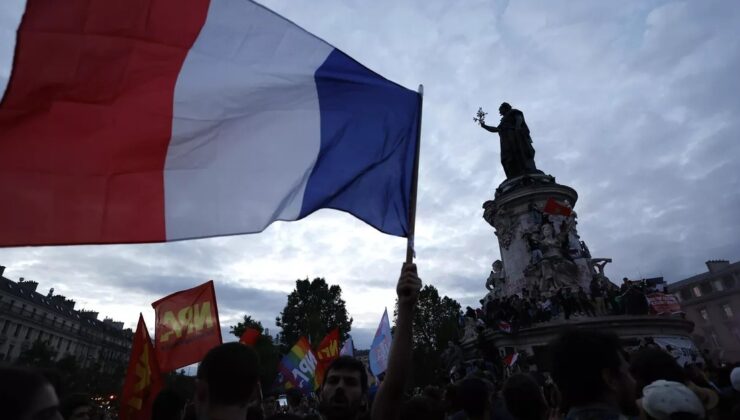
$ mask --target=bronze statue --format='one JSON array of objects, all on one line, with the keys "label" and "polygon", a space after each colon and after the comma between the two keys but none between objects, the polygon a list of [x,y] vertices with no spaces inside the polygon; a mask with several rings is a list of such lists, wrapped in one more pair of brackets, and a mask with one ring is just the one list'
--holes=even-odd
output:
[{"label": "bronze statue", "polygon": [[511,179],[522,175],[542,172],[537,169],[534,160],[535,151],[532,145],[530,133],[522,112],[512,107],[504,101],[499,108],[499,113],[502,117],[497,127],[485,125],[484,119],[486,114],[480,108],[474,121],[479,123],[481,127],[491,132],[498,133],[500,138],[501,160],[507,179]]}]

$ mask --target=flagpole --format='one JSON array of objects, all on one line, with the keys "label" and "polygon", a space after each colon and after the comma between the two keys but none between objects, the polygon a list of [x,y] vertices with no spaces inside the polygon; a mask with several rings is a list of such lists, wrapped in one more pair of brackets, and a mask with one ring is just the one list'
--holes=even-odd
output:
[{"label": "flagpole", "polygon": [[419,111],[418,118],[417,135],[415,147],[415,153],[412,178],[412,182],[410,196],[410,202],[408,226],[406,263],[412,263],[415,255],[414,242],[417,200],[418,178],[420,150],[421,130],[423,104],[424,88],[420,83],[418,90],[419,96]]}]

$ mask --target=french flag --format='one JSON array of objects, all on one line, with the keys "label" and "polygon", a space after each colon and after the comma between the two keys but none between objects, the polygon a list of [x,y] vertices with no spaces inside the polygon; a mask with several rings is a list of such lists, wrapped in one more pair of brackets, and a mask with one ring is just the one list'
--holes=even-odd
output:
[{"label": "french flag", "polygon": [[[0,169],[0,246],[155,242],[259,232],[273,222],[298,220],[323,207],[349,212],[384,233],[408,237],[411,188],[421,109],[421,96],[378,75],[335,48],[257,3],[245,0],[14,0],[19,5],[15,23],[0,50]],[[4,26],[13,18],[0,16]]]}]

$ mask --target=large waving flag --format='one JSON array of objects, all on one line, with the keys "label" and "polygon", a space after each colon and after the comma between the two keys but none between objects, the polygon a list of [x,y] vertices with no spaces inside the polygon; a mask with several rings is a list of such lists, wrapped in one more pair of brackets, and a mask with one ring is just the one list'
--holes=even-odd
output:
[{"label": "large waving flag", "polygon": [[299,340],[283,358],[278,366],[279,371],[285,380],[295,387],[307,394],[314,391],[317,387],[315,374],[317,363],[316,357],[312,351],[310,345],[305,337],[301,337]]},{"label": "large waving flag", "polygon": [[335,328],[327,334],[316,349],[317,366],[316,371],[316,381],[318,386],[322,386],[326,371],[331,363],[340,356],[340,333],[338,328]]},{"label": "large waving flag", "polygon": [[420,95],[381,77],[337,49],[262,6],[248,0],[106,0],[67,1],[28,0],[16,37],[6,37],[0,52],[0,95],[10,62],[13,68],[0,107],[0,196],[8,205],[0,206],[0,246],[59,244],[155,242],[262,231],[275,220],[298,220],[323,207],[347,211],[385,233],[408,237],[411,183],[420,117]]}]

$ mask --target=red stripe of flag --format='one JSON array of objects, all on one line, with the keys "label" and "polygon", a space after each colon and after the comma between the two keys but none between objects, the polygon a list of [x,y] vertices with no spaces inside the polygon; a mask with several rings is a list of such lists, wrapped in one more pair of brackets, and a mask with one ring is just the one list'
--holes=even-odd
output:
[{"label": "red stripe of flag", "polygon": [[11,80],[0,108],[0,195],[5,203],[0,210],[0,245],[131,242],[150,242],[165,240],[163,171],[171,131],[174,87],[183,62],[205,21],[209,2],[204,0],[29,0],[19,31]]}]

